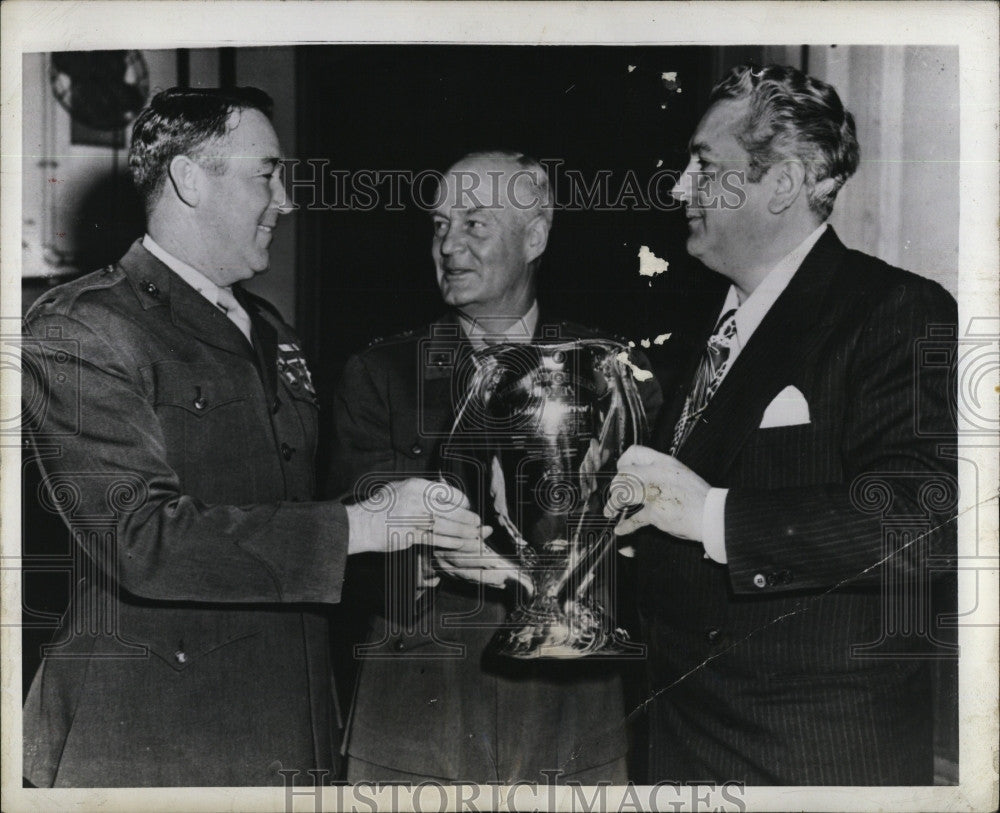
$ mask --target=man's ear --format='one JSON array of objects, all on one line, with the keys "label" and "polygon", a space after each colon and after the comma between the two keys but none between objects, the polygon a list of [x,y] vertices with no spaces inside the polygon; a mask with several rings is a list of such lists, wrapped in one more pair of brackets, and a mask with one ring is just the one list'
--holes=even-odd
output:
[{"label": "man's ear", "polygon": [[530,263],[542,255],[546,249],[549,229],[549,225],[541,214],[536,214],[528,223],[525,229],[524,240],[526,262]]},{"label": "man's ear", "polygon": [[801,161],[794,159],[789,159],[780,162],[772,167],[770,172],[774,173],[773,184],[773,192],[768,205],[769,211],[773,214],[779,214],[789,208],[803,191],[805,180],[805,173],[804,166]]},{"label": "man's ear", "polygon": [[203,168],[196,162],[186,155],[178,155],[172,159],[168,168],[168,176],[172,186],[179,199],[189,207],[197,206],[201,196],[201,183],[204,172]]}]

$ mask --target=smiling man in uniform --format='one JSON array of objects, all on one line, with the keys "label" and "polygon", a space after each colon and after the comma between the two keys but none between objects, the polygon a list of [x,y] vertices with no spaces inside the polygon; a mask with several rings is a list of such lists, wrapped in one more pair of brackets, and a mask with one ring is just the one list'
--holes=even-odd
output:
[{"label": "smiling man in uniform", "polygon": [[[373,619],[372,644],[362,650],[359,682],[346,746],[350,781],[448,781],[501,782],[624,781],[626,744],[621,681],[615,664],[604,661],[519,661],[494,655],[487,646],[509,611],[512,592],[500,590],[512,574],[484,557],[472,568],[468,560],[442,554],[400,564],[387,560],[388,571],[372,577],[372,591],[385,582],[387,590]],[[443,451],[479,349],[498,342],[558,341],[599,336],[595,331],[551,319],[536,302],[536,279],[553,217],[547,175],[538,163],[517,152],[484,152],[467,155],[445,173],[433,214],[432,255],[439,287],[450,312],[427,328],[380,341],[350,359],[336,395],[337,469],[343,488],[353,488],[369,471],[382,471],[389,477],[444,473],[457,476],[476,509],[489,510],[484,473],[461,463],[461,452],[449,443],[450,455]],[[650,412],[658,406],[659,387],[651,381],[641,389]],[[502,530],[489,543],[502,549]]]},{"label": "smiling man in uniform", "polygon": [[158,94],[135,122],[129,157],[133,177],[146,205],[147,232],[116,265],[51,290],[26,316],[24,392],[38,395],[31,434],[46,476],[49,506],[60,511],[80,551],[71,607],[31,686],[24,709],[24,774],[39,787],[282,785],[282,771],[298,772],[296,782],[311,781],[307,770],[333,771],[337,722],[332,701],[326,606],[340,601],[347,554],[387,550],[387,503],[411,519],[395,529],[400,548],[414,541],[478,550],[482,530],[461,494],[416,480],[390,484],[367,505],[313,501],[317,411],[311,380],[296,335],[269,304],[238,286],[268,269],[273,229],[285,209],[278,138],[268,118],[270,99],[259,90],[172,89]]}]

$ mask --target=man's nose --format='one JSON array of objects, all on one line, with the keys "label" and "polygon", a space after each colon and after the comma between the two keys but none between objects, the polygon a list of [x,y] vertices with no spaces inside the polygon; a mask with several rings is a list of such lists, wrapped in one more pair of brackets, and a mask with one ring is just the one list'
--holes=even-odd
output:
[{"label": "man's nose", "polygon": [[693,191],[694,163],[692,159],[679,176],[677,181],[672,189],[670,194],[677,203],[685,203],[690,204],[693,199]]},{"label": "man's nose", "polygon": [[449,225],[443,234],[440,241],[440,251],[442,255],[447,256],[452,254],[461,249],[461,242],[459,233],[454,227]]},{"label": "man's nose", "polygon": [[284,166],[279,164],[276,168],[270,180],[271,198],[271,206],[277,209],[279,215],[283,215],[288,214],[294,210],[294,205],[287,193],[284,182]]}]

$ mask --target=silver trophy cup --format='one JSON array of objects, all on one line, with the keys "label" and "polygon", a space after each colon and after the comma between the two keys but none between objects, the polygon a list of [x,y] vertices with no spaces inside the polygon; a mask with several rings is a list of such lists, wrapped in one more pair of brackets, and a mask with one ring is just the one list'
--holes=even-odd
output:
[{"label": "silver trophy cup", "polygon": [[[534,587],[531,597],[523,597],[495,638],[494,647],[502,654],[517,658],[574,658],[621,653],[629,646],[627,632],[615,626],[611,612],[613,601],[613,529],[621,514],[608,520],[602,513],[619,456],[632,444],[644,442],[646,418],[624,345],[611,341],[586,339],[554,344],[499,344],[478,353],[451,437],[476,435],[482,440],[475,455],[488,483],[487,505],[513,544],[512,552]],[[626,505],[631,498],[621,494],[617,504]]]}]

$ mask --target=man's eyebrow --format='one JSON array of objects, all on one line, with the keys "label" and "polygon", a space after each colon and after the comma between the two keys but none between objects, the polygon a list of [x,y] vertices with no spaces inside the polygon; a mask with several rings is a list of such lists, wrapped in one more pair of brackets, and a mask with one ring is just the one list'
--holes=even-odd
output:
[{"label": "man's eyebrow", "polygon": [[710,153],[711,149],[709,145],[703,142],[693,140],[689,142],[688,149],[689,154],[700,154]]}]

